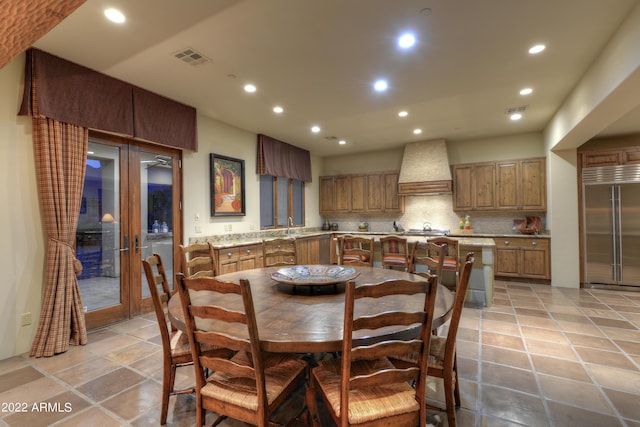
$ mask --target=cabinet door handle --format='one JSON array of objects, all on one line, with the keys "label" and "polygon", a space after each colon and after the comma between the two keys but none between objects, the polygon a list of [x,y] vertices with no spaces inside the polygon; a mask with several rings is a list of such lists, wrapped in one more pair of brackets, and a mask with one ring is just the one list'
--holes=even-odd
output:
[{"label": "cabinet door handle", "polygon": [[504,241],[505,246],[506,245],[509,245],[511,243],[508,241]]},{"label": "cabinet door handle", "polygon": [[530,243],[533,245],[531,246],[535,246],[539,243],[535,241],[534,241]]},{"label": "cabinet door handle", "polygon": [[228,252],[227,255],[229,258],[233,255],[232,254],[231,252]]},{"label": "cabinet door handle", "polygon": [[251,250],[249,249],[247,249],[246,252],[247,254],[251,254]]}]

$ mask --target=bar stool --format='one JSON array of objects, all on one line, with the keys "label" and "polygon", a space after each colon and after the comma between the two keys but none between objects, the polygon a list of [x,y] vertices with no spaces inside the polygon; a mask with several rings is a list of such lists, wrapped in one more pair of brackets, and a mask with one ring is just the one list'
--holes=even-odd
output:
[{"label": "bar stool", "polygon": [[408,248],[408,243],[406,238],[395,236],[387,236],[380,238],[381,248],[381,260],[383,268],[391,268],[393,267],[402,268],[406,271],[411,271],[412,266],[411,259]]}]

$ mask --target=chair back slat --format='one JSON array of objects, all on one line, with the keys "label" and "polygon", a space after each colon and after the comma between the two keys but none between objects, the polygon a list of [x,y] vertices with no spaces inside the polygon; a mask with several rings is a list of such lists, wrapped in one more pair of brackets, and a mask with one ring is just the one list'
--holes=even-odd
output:
[{"label": "chair back slat", "polygon": [[198,243],[186,246],[180,245],[182,257],[182,272],[185,276],[189,277],[197,273],[206,272],[201,274],[213,276],[217,276],[217,263],[213,246],[209,243]]},{"label": "chair back slat", "polygon": [[441,277],[444,260],[448,246],[445,242],[441,245],[432,242],[415,242],[412,252],[412,272],[423,275],[426,272],[417,271],[420,266],[424,266],[427,274],[434,274]]},{"label": "chair back slat", "polygon": [[[437,276],[432,276],[419,281],[397,280],[389,280],[374,284],[357,285],[352,281],[346,284],[344,323],[344,336],[342,348],[340,395],[341,408],[349,408],[349,391],[358,387],[369,387],[377,384],[404,383],[408,381],[416,381],[415,397],[419,407],[420,419],[424,421],[426,414],[425,403],[427,363],[433,319],[437,285]],[[354,332],[361,328],[373,328],[403,326],[417,324],[417,335],[406,339],[396,337],[373,344],[363,343],[353,340]],[[380,367],[376,368],[378,360],[392,355],[418,353],[418,358],[414,366],[393,367],[380,363]],[[389,304],[393,299],[406,298],[408,294],[413,301],[419,302],[419,306],[406,310],[389,311]],[[365,375],[351,371],[352,362],[358,360],[372,365]],[[378,309],[378,313],[371,312]]]},{"label": "chair back slat", "polygon": [[201,356],[200,359],[200,363],[211,371],[214,372],[224,372],[235,377],[241,377],[248,378],[256,380],[255,371],[251,366],[241,365],[229,359],[224,359],[215,357]]},{"label": "chair back slat", "polygon": [[[238,283],[221,281],[213,277],[194,277],[186,278],[182,273],[176,275],[184,312],[189,314],[185,319],[190,342],[193,348],[197,387],[203,387],[206,382],[204,367],[216,366],[215,371],[225,373],[232,376],[242,371],[243,376],[255,378],[255,386],[258,398],[262,406],[267,403],[265,380],[262,361],[262,355],[250,285],[248,280],[242,280]],[[198,305],[196,292],[209,292],[223,294],[230,297],[241,299],[244,313],[240,313],[219,305],[210,305],[204,306]],[[206,349],[205,344],[228,349],[235,353],[239,351],[246,352],[251,363],[241,370],[233,363],[228,363],[228,357],[211,357],[203,358]],[[214,322],[220,326],[217,330],[226,330],[223,324],[235,324],[239,321],[246,326],[246,336],[233,336],[217,332],[200,330],[197,326],[199,322]],[[225,304],[230,302],[225,299]]]},{"label": "chair back slat", "polygon": [[420,369],[417,367],[412,367],[410,368],[405,368],[389,370],[381,370],[369,375],[353,376],[350,380],[350,388],[355,389],[366,387],[371,387],[382,384],[394,384],[405,382],[411,382],[417,379],[420,373]]}]

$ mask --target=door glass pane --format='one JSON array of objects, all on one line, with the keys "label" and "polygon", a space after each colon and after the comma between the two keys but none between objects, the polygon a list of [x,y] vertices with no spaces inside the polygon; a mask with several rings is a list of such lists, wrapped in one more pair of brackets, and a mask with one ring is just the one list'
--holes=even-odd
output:
[{"label": "door glass pane", "polygon": [[[141,254],[143,259],[156,253],[161,257],[170,286],[173,288],[173,196],[172,157],[150,152],[140,152],[141,161],[140,170]],[[142,272],[142,298],[150,296],[144,272]]]},{"label": "door glass pane", "polygon": [[119,222],[120,152],[118,148],[90,142],[88,150],[86,173],[76,235],[76,257],[81,261],[83,268],[82,273],[77,277],[83,303],[87,312],[120,304],[121,297],[119,243],[120,239],[120,227]]}]

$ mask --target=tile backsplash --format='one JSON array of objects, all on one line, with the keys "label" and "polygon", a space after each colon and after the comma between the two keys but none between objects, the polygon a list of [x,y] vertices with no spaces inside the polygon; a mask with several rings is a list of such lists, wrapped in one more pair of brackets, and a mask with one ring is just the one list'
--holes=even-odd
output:
[{"label": "tile backsplash", "polygon": [[[452,195],[432,195],[428,196],[405,196],[405,212],[401,215],[380,214],[376,215],[362,215],[356,218],[353,214],[335,215],[326,217],[330,223],[338,223],[339,230],[350,231],[358,230],[359,221],[366,221],[369,226],[369,231],[385,233],[393,231],[393,221],[397,222],[407,230],[411,228],[423,228],[423,223],[429,223],[433,229],[448,229],[453,231],[458,229],[460,219],[464,217],[464,213],[452,211]],[[472,227],[477,233],[506,234],[513,233],[513,219],[523,219],[527,215],[540,215],[540,213],[521,212],[493,212],[489,213],[469,212]],[[546,215],[542,215],[543,230],[545,229]]]}]

